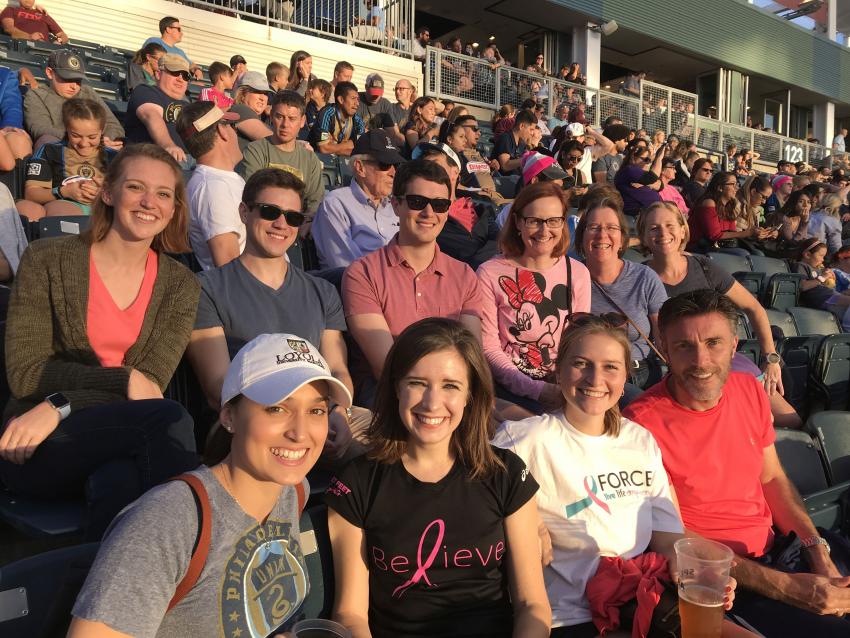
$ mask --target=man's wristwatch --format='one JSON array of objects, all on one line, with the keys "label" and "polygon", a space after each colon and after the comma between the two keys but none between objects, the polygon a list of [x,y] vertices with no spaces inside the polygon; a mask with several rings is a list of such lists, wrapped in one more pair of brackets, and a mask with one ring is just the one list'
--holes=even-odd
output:
[{"label": "man's wristwatch", "polygon": [[775,352],[770,353],[763,353],[761,357],[762,362],[769,364],[781,364],[782,360],[781,356]]},{"label": "man's wristwatch", "polygon": [[809,537],[801,539],[801,544],[802,548],[807,549],[819,545],[823,545],[829,554],[831,550],[829,543],[822,537],[815,535]]},{"label": "man's wristwatch", "polygon": [[61,393],[54,393],[45,397],[45,401],[58,411],[60,416],[60,421],[64,419],[70,415],[71,411],[70,401]]}]

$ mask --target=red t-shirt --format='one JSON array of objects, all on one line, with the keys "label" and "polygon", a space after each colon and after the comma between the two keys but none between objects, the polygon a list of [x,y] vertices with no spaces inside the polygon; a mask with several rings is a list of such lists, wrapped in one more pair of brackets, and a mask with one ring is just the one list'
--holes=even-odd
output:
[{"label": "red t-shirt", "polygon": [[735,220],[720,219],[718,215],[716,207],[701,206],[691,211],[688,218],[690,236],[689,247],[698,247],[700,240],[705,240],[711,242],[719,240],[724,231],[736,231],[736,224]]},{"label": "red t-shirt", "polygon": [[764,495],[760,478],[763,467],[763,449],[773,444],[775,437],[768,397],[754,376],[744,373],[730,372],[718,405],[705,412],[692,411],[675,402],[667,388],[667,377],[651,388],[625,409],[624,416],[644,426],[652,433],[661,449],[663,462],[671,483],[677,493],[683,521],[687,528],[703,536],[726,544],[740,555],[758,557],[769,549],[773,541],[772,516]]},{"label": "red t-shirt", "polygon": [[41,33],[45,41],[49,41],[49,37],[50,33],[57,34],[62,31],[58,24],[50,16],[45,13],[39,12],[34,9],[26,9],[19,7],[6,7],[0,14],[0,21],[11,17],[14,21],[14,27],[29,34]]},{"label": "red t-shirt", "polygon": [[90,257],[89,292],[87,311],[87,333],[90,343],[102,366],[107,367],[118,367],[123,365],[127,350],[137,341],[151,297],[158,270],[158,257],[154,251],[150,250],[146,261],[145,272],[138,295],[131,305],[122,310],[118,308],[96,269],[93,257]]}]

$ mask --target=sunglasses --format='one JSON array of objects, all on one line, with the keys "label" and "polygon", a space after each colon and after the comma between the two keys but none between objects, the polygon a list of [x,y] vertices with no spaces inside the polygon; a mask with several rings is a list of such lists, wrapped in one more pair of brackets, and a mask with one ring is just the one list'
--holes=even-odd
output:
[{"label": "sunglasses", "polygon": [[480,131],[480,128],[476,125],[461,125],[465,128],[469,129],[474,132],[476,132],[476,133]]},{"label": "sunglasses", "polygon": [[575,312],[568,316],[568,326],[574,326],[578,327],[588,325],[598,325],[614,329],[625,330],[628,326],[628,320],[626,316],[621,313],[615,312],[611,312],[596,314],[581,312]]},{"label": "sunglasses", "polygon": [[299,227],[305,222],[306,216],[301,211],[289,210],[285,210],[273,204],[259,203],[255,205],[261,218],[268,221],[276,221],[282,214],[287,224],[292,227]]},{"label": "sunglasses", "polygon": [[388,171],[396,165],[374,160],[365,160],[365,163],[371,164],[377,167],[379,171],[384,172]]},{"label": "sunglasses", "polygon": [[434,213],[440,214],[447,213],[451,205],[451,200],[446,198],[429,198],[424,196],[412,194],[406,194],[404,199],[411,210],[420,211],[426,208],[430,204]]},{"label": "sunglasses", "polygon": [[184,81],[189,82],[190,76],[188,72],[184,71],[173,71],[166,69],[166,72],[170,75],[174,77],[181,77]]},{"label": "sunglasses", "polygon": [[578,162],[583,158],[583,154],[582,156],[581,156],[570,155],[566,156],[566,161],[571,163]]},{"label": "sunglasses", "polygon": [[182,26],[173,26],[173,25],[167,28],[178,30],[176,31],[182,32]]}]

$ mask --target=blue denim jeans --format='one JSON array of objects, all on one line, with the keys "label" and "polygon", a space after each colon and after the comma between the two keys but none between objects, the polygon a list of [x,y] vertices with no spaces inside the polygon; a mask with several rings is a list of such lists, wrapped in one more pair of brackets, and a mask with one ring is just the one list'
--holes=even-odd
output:
[{"label": "blue denim jeans", "polygon": [[12,491],[28,497],[57,500],[86,497],[88,510],[87,539],[98,540],[116,513],[147,490],[173,476],[197,467],[199,463],[194,436],[192,419],[180,404],[166,399],[126,401],[95,406],[72,413],[40,444],[31,458],[21,465],[0,460],[0,477]]}]

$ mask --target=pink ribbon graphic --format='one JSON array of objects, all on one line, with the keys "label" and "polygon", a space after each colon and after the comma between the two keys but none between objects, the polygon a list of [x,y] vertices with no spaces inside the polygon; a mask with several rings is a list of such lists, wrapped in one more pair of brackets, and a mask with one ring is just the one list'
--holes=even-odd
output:
[{"label": "pink ribbon graphic", "polygon": [[[584,480],[584,487],[588,493],[588,497],[595,503],[601,507],[606,513],[610,514],[610,509],[608,505],[597,496],[596,497],[597,488],[595,480],[592,479],[592,477],[586,476]],[[593,481],[593,490],[588,483],[588,478],[591,478]]]},{"label": "pink ribbon graphic", "polygon": [[[393,590],[392,597],[396,597],[401,598],[407,589],[421,580],[424,580],[431,587],[435,586],[428,578],[427,571],[433,564],[437,556],[444,537],[445,529],[445,522],[441,519],[436,519],[425,528],[419,542],[417,553],[417,564],[418,568],[411,578]],[[423,544],[430,528],[436,524],[438,527],[438,534],[434,545],[423,565],[422,558]]]}]

